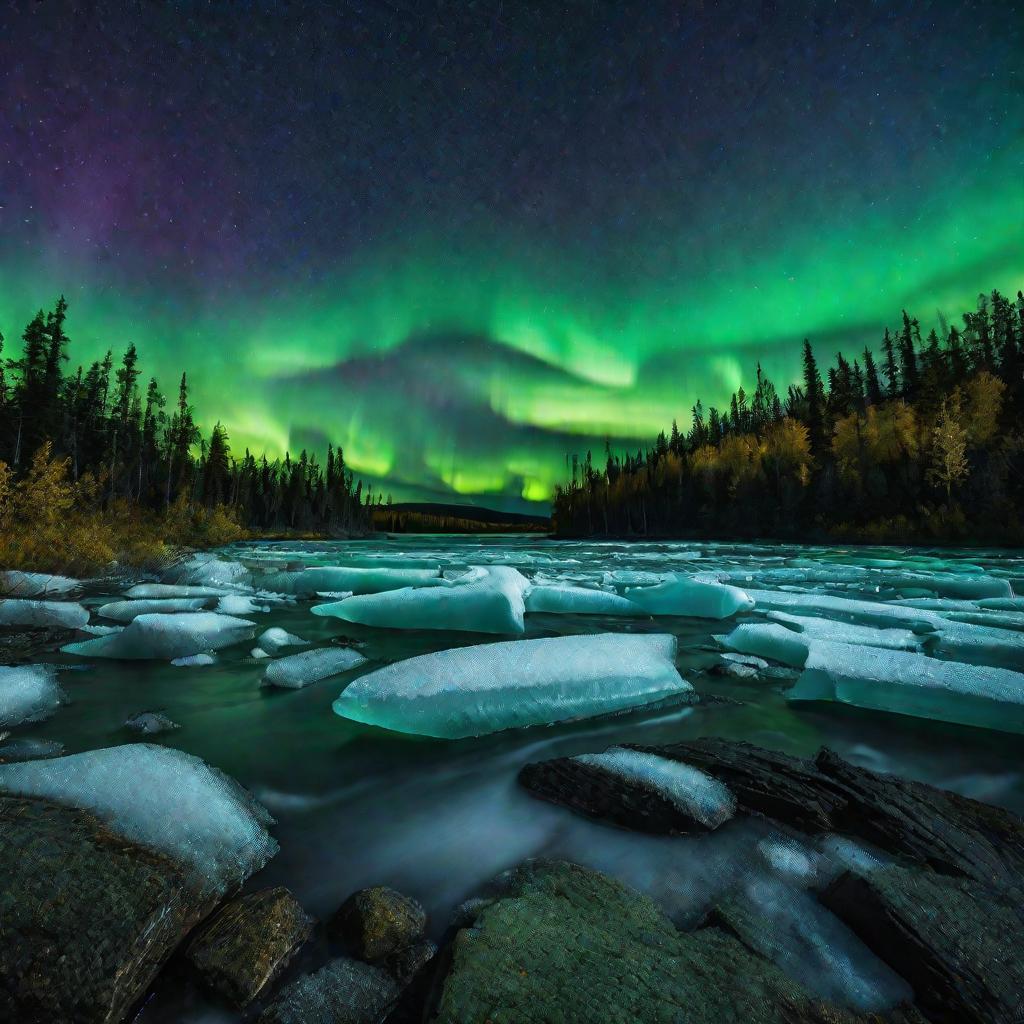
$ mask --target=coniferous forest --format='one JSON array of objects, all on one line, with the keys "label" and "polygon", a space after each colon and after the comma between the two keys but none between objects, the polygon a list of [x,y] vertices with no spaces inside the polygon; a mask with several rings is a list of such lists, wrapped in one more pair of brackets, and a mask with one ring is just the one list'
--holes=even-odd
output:
[{"label": "coniferous forest", "polygon": [[5,566],[90,567],[119,555],[133,560],[161,557],[164,543],[224,543],[252,530],[340,535],[367,530],[373,498],[346,467],[341,449],[329,445],[325,465],[306,452],[270,461],[247,450],[238,458],[232,451],[226,429],[219,423],[204,437],[195,421],[186,372],[168,396],[155,378],[144,379],[137,348],[131,343],[117,361],[109,350],[101,360],[71,370],[68,305],[62,296],[50,312],[39,311],[24,330],[19,355],[4,358],[4,338],[0,335],[0,551]]},{"label": "coniferous forest", "polygon": [[662,537],[719,536],[830,539],[867,542],[972,542],[1020,544],[1024,536],[1024,295],[1011,300],[996,291],[979,297],[976,310],[964,313],[960,327],[943,320],[922,339],[919,321],[904,311],[898,328],[886,329],[877,353],[867,348],[852,362],[840,352],[826,369],[808,340],[803,343],[802,380],[781,393],[757,365],[753,390],[738,389],[725,411],[696,402],[687,433],[674,422],[669,433],[661,432],[650,450],[619,458],[606,449],[604,465],[595,463],[592,453],[572,459],[571,480],[556,490],[553,513],[556,534]]}]

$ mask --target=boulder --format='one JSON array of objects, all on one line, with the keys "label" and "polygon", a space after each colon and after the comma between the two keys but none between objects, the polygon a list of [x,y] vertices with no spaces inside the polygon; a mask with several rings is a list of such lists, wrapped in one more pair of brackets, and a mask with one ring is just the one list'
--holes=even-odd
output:
[{"label": "boulder", "polygon": [[876,870],[867,875],[846,872],[820,895],[821,902],[840,917],[870,948],[913,985],[917,1003],[935,1024],[1019,1024],[1024,1015],[1024,890],[999,892],[977,881],[894,866]]},{"label": "boulder", "polygon": [[37,798],[0,796],[0,983],[0,1020],[31,1024],[73,1021],[77,1024],[105,1024],[125,1019],[168,957],[188,933],[212,908],[212,901],[188,884],[185,869],[171,858],[128,841],[112,832],[92,813]]},{"label": "boulder", "polygon": [[426,912],[416,901],[390,888],[380,886],[357,891],[345,901],[328,924],[328,935],[342,943],[351,954],[365,961],[378,961],[412,945],[423,936],[426,923]]},{"label": "boulder", "polygon": [[245,1006],[260,994],[272,980],[280,974],[296,951],[310,937],[313,922],[287,888],[280,887],[247,894],[228,901],[189,944],[185,953],[206,984],[236,1006]]},{"label": "boulder", "polygon": [[286,987],[258,1018],[258,1024],[379,1024],[398,999],[400,988],[384,970],[349,958],[337,958],[315,973],[305,975]]},{"label": "boulder", "polygon": [[529,862],[511,872],[494,898],[478,903],[475,921],[457,932],[445,957],[451,964],[438,985],[430,1019],[445,1024],[478,1024],[488,1020],[511,1024],[535,1024],[540,1021],[585,1022],[589,1024],[666,1024],[677,1021],[699,1024],[738,1021],[750,1024],[843,1024],[867,1020],[921,1020],[912,1010],[883,1017],[865,1017],[819,1002],[770,963],[752,954],[734,937],[713,926],[689,934],[679,932],[650,899],[595,871],[563,862]]}]

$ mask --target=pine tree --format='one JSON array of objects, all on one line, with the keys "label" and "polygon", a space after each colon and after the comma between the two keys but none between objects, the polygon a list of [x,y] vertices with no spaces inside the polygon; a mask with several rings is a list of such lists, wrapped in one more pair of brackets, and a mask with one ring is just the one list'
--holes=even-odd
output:
[{"label": "pine tree", "polygon": [[812,454],[817,457],[823,453],[825,446],[824,417],[824,395],[822,379],[809,340],[805,339],[803,349],[803,363],[804,393],[807,404],[807,423]]},{"label": "pine tree", "polygon": [[891,399],[897,397],[900,393],[900,379],[896,359],[894,343],[888,327],[886,327],[883,342],[883,349],[885,360],[885,373],[887,381],[886,396]]}]

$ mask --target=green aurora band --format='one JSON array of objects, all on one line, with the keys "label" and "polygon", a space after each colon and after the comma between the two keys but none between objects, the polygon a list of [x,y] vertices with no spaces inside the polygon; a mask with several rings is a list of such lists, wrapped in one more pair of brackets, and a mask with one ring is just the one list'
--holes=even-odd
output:
[{"label": "green aurora band", "polygon": [[25,321],[63,291],[71,303],[72,366],[137,343],[144,367],[171,394],[183,369],[189,372],[198,418],[206,430],[219,418],[228,428],[236,456],[245,448],[274,457],[306,446],[322,453],[328,439],[342,446],[351,468],[397,500],[435,499],[539,511],[565,473],[567,453],[644,445],[676,418],[685,430],[694,401],[722,405],[740,384],[750,387],[758,359],[782,391],[799,376],[799,342],[807,335],[825,361],[839,348],[851,356],[877,344],[905,307],[930,328],[940,310],[952,320],[989,289],[1015,294],[1024,284],[1024,194],[1021,143],[1017,141],[935,188],[913,190],[882,205],[850,193],[840,201],[826,191],[778,201],[744,224],[738,215],[691,234],[650,229],[608,248],[518,237],[496,225],[481,224],[457,241],[431,228],[406,239],[384,236],[377,250],[313,289],[276,282],[196,290],[171,266],[133,278],[130,258],[99,264],[62,253],[41,235],[0,243],[0,321],[10,357]]}]

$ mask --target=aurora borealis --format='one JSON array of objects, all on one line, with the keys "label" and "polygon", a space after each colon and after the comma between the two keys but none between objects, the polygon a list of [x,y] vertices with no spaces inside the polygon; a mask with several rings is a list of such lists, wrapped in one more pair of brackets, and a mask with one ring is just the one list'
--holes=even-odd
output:
[{"label": "aurora borealis", "polygon": [[797,377],[799,342],[807,335],[824,354],[874,347],[905,306],[929,325],[940,309],[952,318],[992,287],[1013,294],[1024,285],[1024,13],[1016,3],[483,3],[394,2],[336,4],[18,4],[0,16],[0,326],[10,346],[35,309],[66,293],[75,360],[134,343],[167,392],[187,368],[201,423],[225,422],[236,452],[343,446],[352,469],[397,499],[436,499],[526,510],[564,476],[567,452],[644,445],[676,416],[685,428],[694,400],[720,404],[761,365],[783,387]]}]

